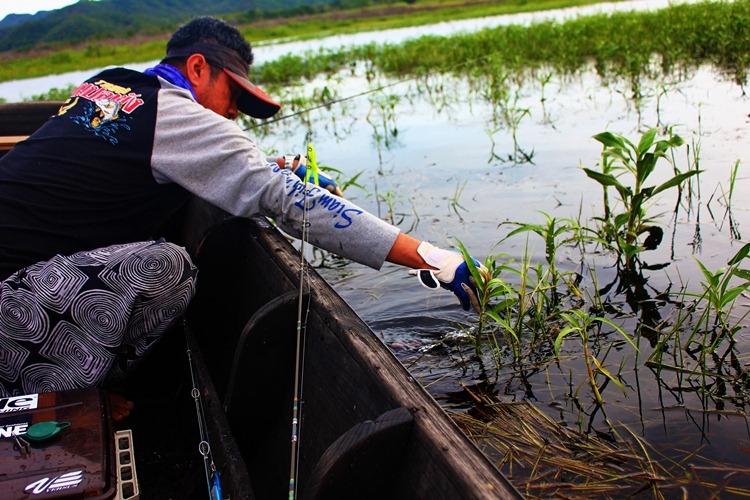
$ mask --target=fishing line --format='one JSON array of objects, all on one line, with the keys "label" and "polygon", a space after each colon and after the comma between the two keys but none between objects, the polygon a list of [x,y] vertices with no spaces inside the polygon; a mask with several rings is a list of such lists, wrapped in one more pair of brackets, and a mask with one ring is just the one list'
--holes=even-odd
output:
[{"label": "fishing line", "polygon": [[414,76],[386,84],[352,95],[328,101],[299,111],[271,119],[245,127],[244,130],[249,130],[257,128],[261,126],[268,125],[283,120],[308,113],[314,110],[332,106],[333,105],[367,95],[371,93],[377,92],[389,87],[397,85],[417,78],[417,76]]},{"label": "fishing line", "polygon": [[[381,91],[387,88],[411,81],[429,75],[425,74],[417,74],[392,82],[388,83],[348,96],[331,100],[299,111],[270,119],[261,122],[246,126],[243,130],[247,131],[253,129],[307,113],[319,109],[329,107],[336,104],[361,97],[369,94]],[[501,53],[499,50],[467,61],[450,66],[441,71],[444,73],[449,73],[463,66],[477,63]]]}]

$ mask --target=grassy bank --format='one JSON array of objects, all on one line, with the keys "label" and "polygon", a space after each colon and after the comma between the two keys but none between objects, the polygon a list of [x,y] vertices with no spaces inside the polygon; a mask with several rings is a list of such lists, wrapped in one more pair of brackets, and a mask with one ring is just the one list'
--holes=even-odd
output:
[{"label": "grassy bank", "polygon": [[746,82],[748,63],[750,59],[750,0],[738,0],[734,2],[711,2],[672,6],[655,12],[626,12],[588,16],[560,23],[550,21],[537,23],[531,26],[502,26],[473,33],[448,37],[426,36],[397,45],[372,44],[324,54],[285,57],[253,69],[258,73],[254,76],[266,85],[277,83],[281,84],[347,67],[354,61],[364,61],[376,71],[396,76],[432,73],[452,73],[505,80],[508,76],[539,68],[546,68],[562,74],[571,74],[593,62],[601,76],[626,76],[631,78],[684,68],[691,68],[704,63],[713,64],[742,84]]},{"label": "grassy bank", "polygon": [[[356,11],[341,11],[311,16],[261,22],[240,26],[241,31],[254,45],[289,38],[300,39],[429,24],[446,21],[569,7],[599,3],[603,0],[513,0],[501,2],[462,0],[432,0],[413,4],[396,4],[387,10],[380,7],[367,8]],[[116,65],[156,60],[163,56],[165,45],[170,33],[140,41],[114,40],[92,42],[83,47],[55,48],[18,54],[4,54],[0,68],[0,82]]]}]

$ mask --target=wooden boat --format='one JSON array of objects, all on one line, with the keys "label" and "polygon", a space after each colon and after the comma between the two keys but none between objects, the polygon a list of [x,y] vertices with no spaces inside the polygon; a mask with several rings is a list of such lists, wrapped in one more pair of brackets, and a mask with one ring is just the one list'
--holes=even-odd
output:
[{"label": "wooden boat", "polygon": [[[199,453],[200,421],[204,421],[210,456],[221,481],[224,499],[280,498],[289,494],[298,307],[303,304],[305,329],[296,491],[299,498],[521,498],[517,491],[456,425],[349,306],[313,269],[309,270],[300,296],[300,256],[291,243],[265,218],[244,219],[227,217],[197,201],[171,225],[167,235],[189,248],[199,269],[198,291],[183,322],[175,326],[128,381],[115,389],[136,403],[129,417],[113,426],[131,430],[138,486],[142,498],[207,498],[210,493],[204,466],[209,460]],[[200,391],[197,399],[190,395],[194,385]],[[0,104],[0,123],[7,121]]]}]

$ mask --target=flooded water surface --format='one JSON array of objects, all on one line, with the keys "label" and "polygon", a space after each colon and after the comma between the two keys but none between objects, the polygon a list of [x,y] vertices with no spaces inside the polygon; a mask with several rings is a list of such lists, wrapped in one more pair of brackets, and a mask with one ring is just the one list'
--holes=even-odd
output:
[{"label": "flooded water surface", "polygon": [[[677,327],[685,313],[677,304],[693,299],[685,293],[702,293],[705,279],[698,262],[712,272],[720,271],[743,245],[748,225],[748,125],[750,104],[741,87],[706,66],[690,74],[643,83],[637,101],[628,82],[604,82],[591,70],[575,77],[528,78],[512,88],[512,99],[503,104],[522,117],[514,124],[502,121],[498,105],[481,98],[464,80],[407,81],[309,115],[318,160],[357,178],[364,189],[349,186],[345,195],[418,237],[447,248],[462,242],[480,261],[493,254],[499,260],[545,265],[545,241],[532,231],[504,239],[517,223],[544,225],[550,218],[571,219],[594,229],[603,212],[603,187],[585,175],[582,167],[600,169],[602,145],[591,137],[605,130],[621,134],[637,144],[646,129],[658,127],[660,137],[678,133],[686,143],[674,150],[673,163],[662,160],[649,180],[653,186],[694,167],[703,170],[680,190],[666,190],[644,209],[664,233],[658,248],[641,253],[644,296],[635,301],[619,284],[615,256],[596,245],[587,245],[583,253],[573,244],[559,245],[556,266],[579,275],[584,308],[611,319],[638,347],[638,352],[610,327],[589,342],[596,358],[621,383],[622,389],[598,374],[604,405],[593,404],[580,338],[568,337],[557,358],[551,351],[513,357],[501,334],[493,355],[478,361],[470,337],[477,327],[477,314],[462,312],[451,293],[426,291],[404,269],[388,265],[378,272],[328,259],[320,271],[438,400],[451,409],[470,409],[473,403],[466,387],[482,388],[500,403],[532,402],[556,422],[589,435],[607,435],[617,442],[632,433],[642,439],[664,463],[709,468],[695,473],[700,479],[724,477],[728,469],[746,471],[750,438],[746,417],[748,356],[747,295],[739,295],[729,316],[737,329],[733,344],[721,343],[701,371],[698,355],[683,343],[694,327]],[[285,152],[301,150],[308,127],[292,124],[273,126],[259,142]],[[654,345],[642,325],[657,325],[662,332],[680,329],[684,340],[667,342],[666,354],[659,365],[653,364]],[[313,82],[319,88],[343,88],[342,95],[354,94],[367,86],[364,80],[348,79]],[[750,487],[750,478],[745,471],[731,476],[731,484]],[[503,278],[518,284],[520,277],[510,273]],[[602,302],[607,313],[595,309]]]}]

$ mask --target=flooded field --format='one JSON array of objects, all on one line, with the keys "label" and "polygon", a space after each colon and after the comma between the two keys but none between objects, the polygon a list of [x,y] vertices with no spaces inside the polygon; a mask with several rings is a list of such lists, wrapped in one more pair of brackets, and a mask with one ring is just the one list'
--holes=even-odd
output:
[{"label": "flooded field", "polygon": [[[581,340],[567,336],[557,357],[551,348],[554,337],[531,352],[515,353],[496,330],[497,344],[485,344],[484,357],[476,358],[472,337],[477,327],[477,314],[463,312],[449,292],[428,292],[401,268],[387,265],[379,272],[324,257],[320,271],[444,406],[471,413],[479,393],[498,403],[529,401],[558,424],[590,436],[605,436],[616,443],[642,439],[654,458],[679,475],[694,466],[695,480],[716,482],[730,471],[729,486],[750,487],[747,465],[750,435],[746,421],[748,349],[747,294],[741,293],[728,316],[735,328],[734,343],[722,342],[706,362],[684,341],[695,328],[684,323],[685,308],[677,305],[696,299],[685,293],[702,293],[706,279],[698,263],[717,273],[743,246],[743,233],[748,226],[747,179],[749,102],[740,86],[705,66],[695,72],[644,83],[635,91],[630,82],[603,82],[592,70],[563,80],[550,74],[528,75],[499,106],[482,98],[467,81],[449,78],[368,84],[364,78],[344,77],[318,81],[306,88],[341,96],[366,94],[311,113],[250,132],[261,143],[281,153],[303,150],[306,131],[311,130],[319,161],[357,179],[362,188],[351,186],[344,193],[367,209],[388,218],[416,237],[447,247],[462,242],[480,261],[491,255],[519,270],[526,259],[530,280],[545,263],[545,241],[532,230],[504,239],[519,224],[546,225],[551,218],[574,221],[595,229],[603,212],[603,188],[582,170],[600,168],[602,144],[591,137],[608,130],[637,143],[647,128],[658,127],[660,139],[670,132],[683,138],[685,144],[673,150],[673,164],[661,159],[648,183],[656,186],[681,171],[702,170],[681,189],[664,190],[644,208],[664,233],[658,248],[642,252],[637,301],[632,286],[622,286],[614,254],[597,245],[558,244],[555,266],[580,278],[581,308],[596,312],[620,327],[639,351],[612,328],[593,329],[588,344],[597,360],[621,386],[596,373],[603,404],[597,404],[588,384]],[[644,323],[660,331],[666,355],[654,364],[655,342],[644,329]],[[518,285],[523,279],[516,273],[506,273],[503,278]],[[667,338],[675,330],[682,341]]]}]

